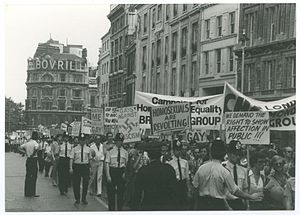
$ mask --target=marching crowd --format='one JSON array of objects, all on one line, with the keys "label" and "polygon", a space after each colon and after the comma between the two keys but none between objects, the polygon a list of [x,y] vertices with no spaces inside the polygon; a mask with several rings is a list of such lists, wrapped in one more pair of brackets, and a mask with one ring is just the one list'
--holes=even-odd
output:
[{"label": "marching crowd", "polygon": [[207,143],[186,142],[177,138],[173,141],[152,139],[146,139],[136,143],[124,143],[124,134],[118,133],[114,136],[110,131],[105,135],[81,135],[77,137],[71,137],[66,132],[53,137],[39,136],[38,132],[33,131],[31,139],[13,142],[6,138],[6,152],[13,151],[27,156],[26,166],[25,189],[25,197],[39,197],[36,193],[36,183],[38,171],[51,178],[53,186],[57,186],[60,194],[64,196],[72,185],[76,204],[88,204],[86,197],[88,193],[100,197],[107,194],[109,210],[293,210],[295,194],[295,153],[292,147],[277,148],[271,145],[249,145],[250,156],[249,169],[247,165],[246,147],[237,140],[232,140],[227,144],[219,138]]}]

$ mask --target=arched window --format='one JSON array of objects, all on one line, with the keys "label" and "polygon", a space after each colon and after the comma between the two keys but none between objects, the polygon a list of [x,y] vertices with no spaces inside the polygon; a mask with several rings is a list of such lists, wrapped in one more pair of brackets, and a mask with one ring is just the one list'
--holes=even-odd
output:
[{"label": "arched window", "polygon": [[53,77],[51,75],[47,74],[46,74],[42,77],[42,81],[47,82],[53,82]]}]

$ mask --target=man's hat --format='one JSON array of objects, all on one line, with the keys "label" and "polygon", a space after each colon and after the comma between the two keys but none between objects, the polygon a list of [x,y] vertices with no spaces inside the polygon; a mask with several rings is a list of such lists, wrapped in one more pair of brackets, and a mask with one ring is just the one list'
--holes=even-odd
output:
[{"label": "man's hat", "polygon": [[161,142],[160,142],[156,140],[152,140],[145,144],[144,145],[143,147],[145,151],[150,152],[161,152],[161,146],[162,146]]},{"label": "man's hat", "polygon": [[234,139],[230,141],[227,148],[227,152],[230,153],[237,155],[241,155],[243,154],[242,145],[240,141],[235,139]]},{"label": "man's hat", "polygon": [[115,141],[124,141],[124,134],[122,133],[117,133],[115,136]]}]

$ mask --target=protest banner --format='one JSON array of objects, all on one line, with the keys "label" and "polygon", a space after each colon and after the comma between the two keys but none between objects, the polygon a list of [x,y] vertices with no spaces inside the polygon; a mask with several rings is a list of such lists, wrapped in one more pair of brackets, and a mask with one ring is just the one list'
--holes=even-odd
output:
[{"label": "protest banner", "polygon": [[151,115],[151,129],[153,134],[168,133],[170,133],[176,131],[181,131],[186,129],[190,129],[191,125],[191,108],[190,103],[174,103],[176,104],[163,105],[165,106],[152,107],[150,117]]},{"label": "protest banner", "polygon": [[231,140],[235,139],[239,140],[242,144],[270,144],[270,134],[269,113],[260,111],[248,111],[244,112],[231,112],[225,113],[226,140],[226,142],[230,142]]},{"label": "protest banner", "polygon": [[118,111],[118,122],[119,132],[124,134],[124,143],[134,142],[139,141],[141,140],[140,129],[138,119],[138,115],[136,106],[128,106],[130,107],[119,108]]},{"label": "protest banner", "polygon": [[85,117],[82,117],[81,128],[81,133],[86,134],[92,134],[92,124],[91,120]]},{"label": "protest banner", "polygon": [[209,141],[208,138],[209,134],[210,136],[210,131],[206,130],[186,130],[186,133],[185,140],[189,143],[193,141],[195,141],[197,143],[205,143]]},{"label": "protest banner", "polygon": [[149,129],[151,124],[150,113],[152,107],[167,105],[178,103],[187,102],[191,102],[191,121],[192,129],[204,129],[219,130],[221,123],[223,115],[223,108],[224,100],[223,94],[216,95],[203,97],[182,97],[162,95],[157,94],[147,93],[136,91],[135,98],[135,103],[137,107],[139,118],[140,127],[142,128]]},{"label": "protest banner", "polygon": [[60,129],[64,131],[67,131],[68,127],[68,125],[64,123],[61,123],[61,125]]},{"label": "protest banner", "polygon": [[295,116],[296,112],[296,96],[293,96],[279,100],[267,102],[259,101],[246,96],[241,93],[235,89],[229,84],[225,82],[224,97],[224,113],[228,112],[249,111],[264,111],[269,112],[270,122],[270,130],[295,130],[296,122]]},{"label": "protest banner", "polygon": [[60,129],[55,129],[51,128],[49,129],[50,131],[50,136],[55,136],[59,134],[63,134],[64,131]]},{"label": "protest banner", "polygon": [[114,107],[105,107],[104,126],[105,125],[117,125],[118,123],[118,108]]},{"label": "protest banner", "polygon": [[73,137],[78,136],[79,136],[80,133],[81,123],[80,121],[75,121],[70,124],[72,127],[71,132],[71,136],[75,136]]},{"label": "protest banner", "polygon": [[104,130],[103,117],[103,108],[91,108],[91,113],[92,129],[92,134],[102,134]]}]

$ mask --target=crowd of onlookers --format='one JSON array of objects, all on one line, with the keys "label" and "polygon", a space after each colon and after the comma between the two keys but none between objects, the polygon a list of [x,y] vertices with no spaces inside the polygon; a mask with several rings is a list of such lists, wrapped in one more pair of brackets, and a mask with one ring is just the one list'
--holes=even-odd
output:
[{"label": "crowd of onlookers", "polygon": [[[254,210],[275,210],[294,209],[295,183],[295,152],[293,148],[288,146],[280,148],[270,145],[249,145],[250,157],[249,167],[247,170],[247,151],[245,146],[242,146],[243,153],[239,155],[239,165],[244,167],[247,172],[245,180],[245,191],[250,194],[256,192],[262,192],[264,196],[263,201],[245,201],[245,209]],[[172,142],[167,140],[161,140],[161,163],[170,163],[174,156],[174,146],[180,145],[180,151],[175,155],[187,161],[188,167],[188,189],[181,194],[186,196],[186,204],[184,209],[190,210],[197,209],[197,193],[193,187],[193,178],[200,166],[204,163],[209,160],[209,143],[197,143],[193,141],[189,143],[182,140],[176,139]],[[128,161],[126,166],[124,202],[124,210],[129,210],[134,208],[135,179],[138,172],[141,167],[147,165],[150,161],[144,148],[148,140],[146,139],[140,142],[123,144],[123,148],[128,152]],[[38,141],[39,145],[38,156],[39,171],[44,173],[44,177],[51,177],[53,185],[57,186],[57,167],[58,157],[57,153],[58,145],[56,138],[51,138],[42,136]],[[5,152],[19,152],[18,147],[26,141],[26,138],[18,138],[11,140],[5,136]],[[65,139],[75,146],[79,144],[79,141],[85,141],[88,146],[94,142],[96,136],[90,136],[82,140],[77,137],[69,137]],[[101,135],[101,143],[105,147],[105,151],[111,150],[114,143],[108,143],[104,135]],[[104,170],[103,181],[103,192],[102,197],[106,197],[106,179]],[[91,195],[94,191],[94,184],[88,188]],[[225,155],[224,162],[229,158]],[[70,178],[70,185],[72,183]]]}]

